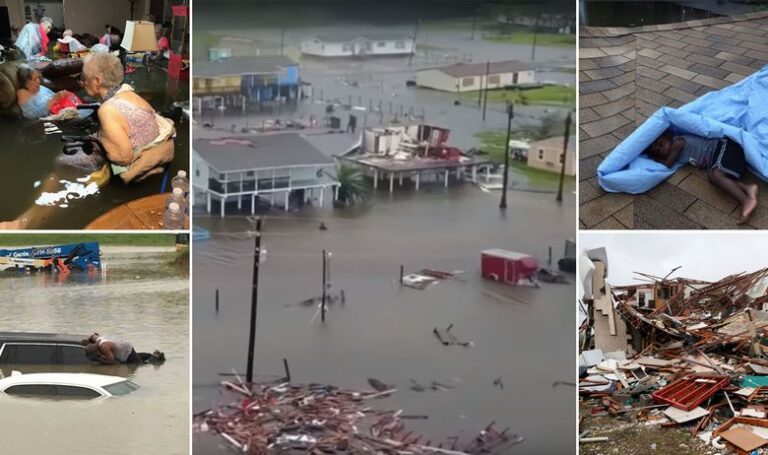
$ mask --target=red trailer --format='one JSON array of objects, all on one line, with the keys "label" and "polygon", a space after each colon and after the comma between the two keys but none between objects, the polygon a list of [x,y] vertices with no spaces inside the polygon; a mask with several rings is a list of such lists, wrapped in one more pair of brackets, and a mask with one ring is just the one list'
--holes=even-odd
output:
[{"label": "red trailer", "polygon": [[537,258],[526,254],[500,249],[491,249],[482,251],[481,258],[481,273],[484,278],[504,283],[513,284],[517,284],[522,281],[535,278],[537,272],[539,268]]}]

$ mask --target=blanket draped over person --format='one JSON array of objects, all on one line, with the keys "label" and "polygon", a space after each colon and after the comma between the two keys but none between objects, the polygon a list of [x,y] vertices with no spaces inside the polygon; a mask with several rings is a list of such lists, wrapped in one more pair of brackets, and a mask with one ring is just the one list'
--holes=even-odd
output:
[{"label": "blanket draped over person", "polygon": [[677,109],[666,107],[659,109],[612,151],[597,168],[599,185],[608,192],[622,192],[634,194],[644,193],[665,180],[687,163],[681,161],[669,168],[642,153],[669,127],[681,134],[687,133],[706,138],[728,138],[738,143],[744,150],[746,160],[751,171],[762,180],[768,181],[768,83],[768,65],[754,74],[733,85],[708,93]]},{"label": "blanket draped over person", "polygon": [[27,23],[22,29],[15,43],[16,47],[23,52],[26,58],[29,59],[45,54],[47,50],[49,41],[44,23]]}]

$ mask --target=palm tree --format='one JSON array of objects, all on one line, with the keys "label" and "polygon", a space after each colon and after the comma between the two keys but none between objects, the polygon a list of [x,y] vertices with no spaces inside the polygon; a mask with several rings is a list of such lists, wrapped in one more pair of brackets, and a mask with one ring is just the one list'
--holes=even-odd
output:
[{"label": "palm tree", "polygon": [[350,207],[359,203],[367,202],[370,194],[370,190],[366,183],[363,175],[361,171],[355,167],[343,164],[338,164],[336,171],[336,178],[340,184],[338,194],[338,204],[345,207]]}]

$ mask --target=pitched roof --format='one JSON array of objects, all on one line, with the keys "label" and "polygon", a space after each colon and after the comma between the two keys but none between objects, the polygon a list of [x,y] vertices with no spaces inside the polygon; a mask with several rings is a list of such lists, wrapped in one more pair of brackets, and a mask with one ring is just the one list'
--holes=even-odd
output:
[{"label": "pitched roof", "polygon": [[[487,62],[475,63],[470,64],[460,63],[446,67],[436,68],[437,70],[454,77],[465,77],[486,75]],[[491,62],[490,67],[489,74],[499,74],[531,70],[535,68],[532,65],[515,60],[506,60],[508,61]]]},{"label": "pitched roof", "polygon": [[376,41],[404,40],[408,40],[412,39],[412,36],[407,34],[391,33],[379,33],[360,35],[361,34],[339,33],[329,34],[316,36],[315,39],[328,43],[347,43],[358,39]]},{"label": "pitched roof", "polygon": [[266,135],[197,139],[193,141],[193,149],[204,160],[219,172],[244,171],[273,168],[331,164],[335,161],[327,157],[310,143],[300,133],[279,133]]},{"label": "pitched roof", "polygon": [[[531,143],[529,151],[538,148],[555,148],[562,149],[563,143],[563,136],[555,136],[557,137],[552,137]],[[571,153],[576,150],[576,137],[572,135],[569,137],[568,148],[568,152]]]},{"label": "pitched roof", "polygon": [[195,62],[194,67],[194,77],[213,77],[229,75],[258,74],[266,74],[279,72],[282,67],[298,65],[297,63],[288,57],[282,56],[242,56],[238,57],[227,57],[211,62]]}]

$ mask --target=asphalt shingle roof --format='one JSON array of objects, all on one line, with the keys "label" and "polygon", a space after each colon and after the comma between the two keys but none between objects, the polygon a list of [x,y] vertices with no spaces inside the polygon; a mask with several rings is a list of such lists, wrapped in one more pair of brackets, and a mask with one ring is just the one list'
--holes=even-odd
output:
[{"label": "asphalt shingle roof", "polygon": [[278,73],[282,67],[298,65],[297,63],[288,57],[282,56],[244,56],[240,57],[228,57],[212,62],[194,62],[194,77],[216,77],[229,75],[260,74]]},{"label": "asphalt shingle roof", "polygon": [[209,164],[219,172],[254,170],[294,166],[332,164],[333,160],[325,155],[311,144],[300,133],[281,133],[267,135],[197,139],[193,141],[193,149]]},{"label": "asphalt shingle roof", "polygon": [[[598,186],[596,168],[607,154],[655,111],[663,106],[678,107],[706,93],[737,82],[768,64],[768,11],[733,17],[726,17],[628,29],[582,27],[580,31],[579,118],[579,227],[590,229],[736,229],[738,217],[738,203],[708,183],[704,171],[687,166],[656,187],[643,195],[607,193]],[[746,228],[768,229],[768,185],[748,173],[744,181],[759,183],[759,203]]]},{"label": "asphalt shingle roof", "polygon": [[388,33],[366,34],[365,35],[345,33],[339,33],[335,34],[326,34],[317,36],[314,38],[327,43],[347,43],[359,39],[375,41],[409,40],[413,39],[411,35],[404,34]]},{"label": "asphalt shingle roof", "polygon": [[[461,63],[445,67],[437,68],[433,68],[451,76],[459,78],[461,77],[482,76],[486,74],[487,62],[469,64]],[[488,74],[500,74],[524,71],[528,71],[534,69],[533,65],[515,60],[506,60],[508,61],[491,62]]]}]

